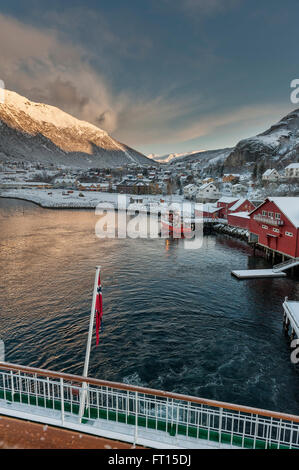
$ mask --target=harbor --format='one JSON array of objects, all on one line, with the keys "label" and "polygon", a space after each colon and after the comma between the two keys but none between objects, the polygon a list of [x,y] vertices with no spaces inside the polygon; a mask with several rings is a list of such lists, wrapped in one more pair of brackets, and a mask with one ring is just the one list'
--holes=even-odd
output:
[{"label": "harbor", "polygon": [[[2,199],[0,214],[2,241],[0,263],[4,287],[0,292],[2,308],[2,337],[6,346],[6,359],[12,363],[82,376],[93,281],[93,268],[97,262],[103,266],[104,328],[100,343],[91,356],[89,374],[93,378],[145,387],[258,408],[296,414],[299,407],[298,396],[299,377],[296,368],[290,361],[289,345],[283,333],[282,316],[282,304],[285,298],[298,300],[298,278],[290,273],[283,278],[254,279],[240,282],[230,274],[233,267],[241,269],[272,269],[272,263],[262,256],[254,256],[252,248],[244,241],[217,233],[204,236],[202,249],[185,250],[182,239],[133,240],[127,239],[97,239],[94,234],[94,225],[97,218],[92,211],[49,211],[24,202]],[[23,311],[21,324],[15,310]]]}]

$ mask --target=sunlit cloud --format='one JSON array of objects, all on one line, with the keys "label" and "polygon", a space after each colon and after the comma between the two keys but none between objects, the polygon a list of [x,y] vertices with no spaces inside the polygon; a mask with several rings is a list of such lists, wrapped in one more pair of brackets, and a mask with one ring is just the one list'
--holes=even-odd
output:
[{"label": "sunlit cloud", "polygon": [[1,74],[7,88],[18,92],[35,101],[40,101],[60,107],[64,110],[80,118],[103,126],[107,131],[112,132],[117,128],[117,114],[122,105],[121,100],[113,97],[105,78],[95,71],[89,63],[86,51],[78,46],[74,47],[71,43],[60,41],[53,30],[43,30],[27,25],[7,16],[0,15],[0,52]]},{"label": "sunlit cloud", "polygon": [[[139,87],[124,87],[120,79],[115,87],[110,78],[120,70],[126,69],[127,63],[134,64],[128,75],[138,75],[139,65],[147,54],[151,55],[153,45],[149,35],[133,31],[113,30],[100,12],[73,10],[60,15],[46,11],[37,26],[0,14],[0,78],[4,80],[6,87],[23,95],[34,101],[44,102],[58,107],[79,118],[90,122],[107,131],[119,140],[133,147],[139,147],[160,144],[169,144],[170,151],[172,145],[202,138],[229,127],[232,135],[234,126],[245,126],[254,123],[263,123],[272,116],[272,121],[290,110],[287,106],[281,106],[277,103],[245,106],[243,100],[225,106],[220,102],[217,110],[219,94],[209,93],[209,88],[203,79],[203,88],[198,85],[203,70],[211,70],[216,74],[221,67],[229,68],[230,64],[226,57],[220,56],[211,49],[200,43],[192,50],[192,54],[173,53],[157,60],[171,72],[178,62],[185,74],[179,78],[169,72],[169,82],[162,85],[158,81],[151,87],[151,79],[159,74],[159,70],[152,70],[147,82],[140,80]],[[173,0],[173,6],[203,12],[214,12],[237,5],[240,0],[197,0],[184,0],[180,2]],[[207,77],[215,84],[218,79],[206,73]],[[125,57],[123,68],[118,64]],[[90,33],[86,28],[90,23]],[[76,23],[76,32],[72,30]],[[99,29],[94,28],[96,22]]]}]

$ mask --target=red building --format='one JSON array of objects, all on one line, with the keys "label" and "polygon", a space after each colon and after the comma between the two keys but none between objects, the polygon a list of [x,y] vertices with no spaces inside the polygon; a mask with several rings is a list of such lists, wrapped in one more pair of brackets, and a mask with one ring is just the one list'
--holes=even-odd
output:
[{"label": "red building", "polygon": [[221,209],[216,206],[215,204],[211,203],[205,203],[207,204],[202,204],[201,208],[202,210],[195,209],[195,217],[211,218],[216,219],[214,218],[219,218],[219,213]]},{"label": "red building", "polygon": [[250,221],[250,217],[248,213],[249,212],[236,212],[234,213],[229,213],[228,216],[228,225],[231,226],[244,229],[249,230]]},{"label": "red building", "polygon": [[237,197],[223,197],[217,201],[217,207],[221,209],[219,212],[219,217],[227,219],[228,214],[229,210],[232,206],[238,202],[239,198]]},{"label": "red building", "polygon": [[299,197],[269,197],[259,206],[250,213],[250,222],[249,226],[250,232],[250,240],[256,242],[260,245],[278,253],[294,258],[299,256]]},{"label": "red building", "polygon": [[227,219],[228,218],[228,214],[234,212],[251,212],[255,207],[249,200],[245,198],[231,197],[223,197],[217,201],[217,207],[221,209],[219,213],[219,217]]},{"label": "red building", "polygon": [[239,212],[246,212],[248,213],[254,210],[255,208],[254,204],[252,202],[245,198],[242,198],[240,199],[228,209],[228,212],[229,214]]}]

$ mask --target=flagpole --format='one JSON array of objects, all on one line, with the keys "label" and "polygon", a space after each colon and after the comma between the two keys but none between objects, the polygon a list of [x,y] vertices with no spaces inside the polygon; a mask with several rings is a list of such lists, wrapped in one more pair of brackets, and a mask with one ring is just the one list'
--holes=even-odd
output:
[{"label": "flagpole", "polygon": [[93,331],[94,322],[95,314],[95,309],[97,292],[98,282],[98,278],[101,270],[101,266],[97,266],[95,276],[94,287],[92,303],[90,318],[88,337],[87,343],[85,360],[83,373],[83,377],[87,377],[88,376],[88,372],[90,356],[91,347]]},{"label": "flagpole", "polygon": [[[95,314],[95,309],[97,293],[99,275],[101,270],[101,266],[97,266],[95,276],[93,296],[90,317],[88,336],[87,343],[85,359],[83,373],[83,377],[88,377],[88,372],[90,356],[92,339],[94,322]],[[81,421],[84,411],[86,397],[87,385],[85,381],[82,387],[82,391],[80,403],[80,408],[79,415]]]}]

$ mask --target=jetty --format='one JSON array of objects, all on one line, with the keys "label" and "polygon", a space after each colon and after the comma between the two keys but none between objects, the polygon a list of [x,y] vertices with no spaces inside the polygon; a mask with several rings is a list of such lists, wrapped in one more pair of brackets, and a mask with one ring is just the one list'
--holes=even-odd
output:
[{"label": "jetty", "polygon": [[296,335],[299,340],[299,302],[297,301],[291,301],[286,297],[284,302],[283,305],[284,312],[283,319],[284,328],[287,333],[291,330],[291,332],[290,336],[292,341]]},{"label": "jetty", "polygon": [[[184,395],[125,384],[11,364],[2,362],[0,366],[0,415],[41,424],[46,427],[53,427],[78,432],[83,436],[97,436],[102,438],[156,449],[223,448],[280,449],[299,449],[299,416],[270,411]],[[82,394],[85,396],[83,414],[79,413]]]},{"label": "jetty", "polygon": [[273,266],[272,269],[264,269],[242,270],[234,270],[231,274],[239,279],[244,279],[265,278],[273,278],[284,277],[287,275],[285,271],[289,269],[293,269],[294,267],[299,266],[299,258],[292,258],[284,262]]}]

